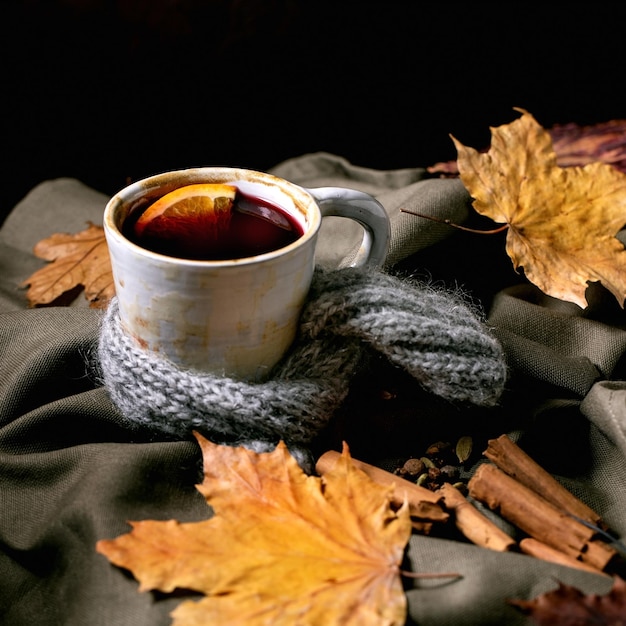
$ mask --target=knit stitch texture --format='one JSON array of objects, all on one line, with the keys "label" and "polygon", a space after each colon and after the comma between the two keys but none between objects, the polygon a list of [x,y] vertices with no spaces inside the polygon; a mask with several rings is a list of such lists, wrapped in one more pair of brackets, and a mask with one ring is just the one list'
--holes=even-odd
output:
[{"label": "knit stitch texture", "polygon": [[350,382],[368,350],[380,352],[392,363],[410,373],[425,389],[449,401],[488,406],[496,404],[503,390],[507,374],[503,350],[475,310],[456,295],[376,270],[353,268],[329,271],[317,268],[300,323],[299,334],[289,352],[265,382],[249,382],[209,373],[184,369],[155,354],[141,348],[121,327],[116,298],[112,300],[101,322],[98,355],[102,379],[113,401],[128,420],[171,436],[186,438],[195,430],[221,443],[258,442],[253,447],[282,440],[296,447],[308,445],[325,427],[348,393]]}]

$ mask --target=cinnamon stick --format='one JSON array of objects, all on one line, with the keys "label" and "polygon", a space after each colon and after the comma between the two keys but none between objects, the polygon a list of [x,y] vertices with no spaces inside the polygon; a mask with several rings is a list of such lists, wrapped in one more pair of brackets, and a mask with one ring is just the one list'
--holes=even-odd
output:
[{"label": "cinnamon stick", "polygon": [[449,483],[444,483],[439,489],[443,496],[445,507],[453,512],[454,522],[459,531],[468,539],[477,545],[497,551],[508,551],[516,548],[516,541],[485,516],[455,487]]},{"label": "cinnamon stick", "polygon": [[[441,505],[442,495],[415,484],[403,478],[368,463],[352,458],[352,463],[366,474],[374,481],[383,485],[393,485],[394,489],[391,497],[393,502],[399,506],[406,500],[408,504],[410,515],[419,519],[434,522],[446,522],[449,518],[449,513],[445,511]],[[331,450],[321,455],[316,464],[316,471],[322,476],[331,470],[341,456],[339,452]],[[424,528],[429,528],[428,524]]]},{"label": "cinnamon stick", "polygon": [[482,464],[468,483],[469,494],[492,509],[499,511],[501,515],[530,536],[577,559],[587,563],[602,571],[618,553],[607,545],[593,540],[595,531],[582,524],[535,492],[492,464]]},{"label": "cinnamon stick", "polygon": [[597,526],[603,530],[607,530],[607,526],[598,514],[577,498],[557,481],[554,477],[538,464],[505,434],[495,439],[489,440],[484,455],[504,472],[535,492],[561,510]]},{"label": "cinnamon stick", "polygon": [[518,544],[522,552],[533,557],[550,562],[598,574],[607,575],[607,574],[590,565],[560,551],[532,537],[522,539]]}]

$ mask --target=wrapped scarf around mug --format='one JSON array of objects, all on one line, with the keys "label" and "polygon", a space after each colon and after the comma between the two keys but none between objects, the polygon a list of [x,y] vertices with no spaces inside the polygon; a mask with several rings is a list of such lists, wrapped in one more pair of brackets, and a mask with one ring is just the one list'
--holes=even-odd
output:
[{"label": "wrapped scarf around mug", "polygon": [[503,350],[475,310],[455,294],[372,269],[352,268],[329,270],[317,268],[300,321],[299,334],[290,350],[264,382],[252,382],[181,368],[162,357],[141,348],[120,326],[115,297],[102,319],[98,351],[102,379],[113,402],[129,422],[148,427],[169,436],[188,438],[195,429],[217,443],[246,446],[259,451],[271,449],[281,439],[291,448],[305,448],[325,427],[348,393],[350,381],[358,369],[365,350],[375,350],[409,373],[427,390],[445,399],[485,406],[495,405],[503,390],[507,373]]}]

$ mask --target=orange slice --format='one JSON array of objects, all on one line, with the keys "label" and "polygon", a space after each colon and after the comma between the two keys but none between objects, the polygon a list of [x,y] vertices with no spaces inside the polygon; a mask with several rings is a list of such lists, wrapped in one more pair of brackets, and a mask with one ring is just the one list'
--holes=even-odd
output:
[{"label": "orange slice", "polygon": [[223,184],[210,184],[192,184],[177,189],[165,195],[151,205],[144,211],[135,224],[135,234],[140,237],[145,234],[155,234],[162,231],[163,227],[172,225],[177,221],[189,220],[197,224],[197,220],[207,220],[211,222],[219,223],[229,214],[233,204],[237,189],[235,186]]},{"label": "orange slice", "polygon": [[235,199],[237,188],[231,185],[202,183],[189,185],[176,189],[157,200],[142,213],[134,225],[134,233],[139,242],[146,243],[148,248],[162,243],[170,249],[183,253],[187,251],[190,256],[198,256],[206,246],[216,241],[219,235],[227,230],[230,223],[231,212]]}]

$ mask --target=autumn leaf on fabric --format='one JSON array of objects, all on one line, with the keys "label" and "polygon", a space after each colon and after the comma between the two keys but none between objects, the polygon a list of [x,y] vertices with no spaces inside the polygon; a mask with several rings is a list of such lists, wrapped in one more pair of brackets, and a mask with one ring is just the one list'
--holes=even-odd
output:
[{"label": "autumn leaf on fabric", "polygon": [[525,276],[545,293],[556,298],[575,303],[584,308],[587,304],[585,292],[590,282],[599,282],[612,293],[622,307],[626,296],[626,251],[616,235],[626,224],[626,175],[608,164],[595,162],[581,167],[559,167],[550,135],[528,112],[521,110],[522,116],[512,123],[491,129],[492,139],[488,152],[480,152],[464,145],[452,136],[458,155],[457,160],[461,179],[473,199],[473,205],[478,213],[508,226],[506,250],[516,269],[523,268]]},{"label": "autumn leaf on fabric", "polygon": [[605,595],[592,594],[586,595],[574,587],[560,583],[557,589],[541,595],[530,601],[518,600],[508,600],[511,604],[532,617],[533,621],[540,626],[617,626],[626,624],[626,582],[619,577],[615,577],[612,589]]},{"label": "autumn leaf on fabric", "polygon": [[400,563],[412,530],[407,506],[394,511],[390,504],[391,487],[378,485],[353,464],[346,446],[336,466],[322,478],[305,475],[282,442],[273,452],[259,454],[240,447],[219,446],[196,434],[202,450],[205,480],[197,487],[213,510],[215,516],[205,521],[179,524],[176,520],[131,522],[132,531],[115,539],[98,541],[97,550],[118,566],[129,569],[140,583],[140,591],[187,589],[205,594],[199,601],[183,601],[172,614],[175,626],[195,626],[221,624],[252,626],[266,623],[276,626],[341,624],[359,626],[404,625],[406,613],[406,599],[400,579]]},{"label": "autumn leaf on fabric", "polygon": [[35,255],[50,262],[35,272],[23,282],[23,286],[28,286],[27,298],[31,306],[53,304],[65,295],[79,288],[84,288],[85,297],[93,308],[104,308],[115,292],[108,250],[103,228],[90,223],[87,229],[75,234],[57,233],[38,242],[33,250]]}]

